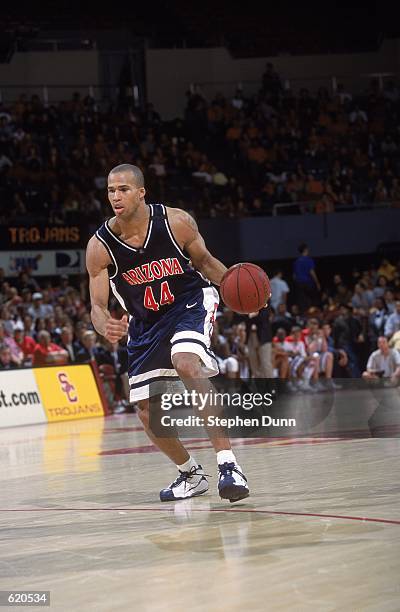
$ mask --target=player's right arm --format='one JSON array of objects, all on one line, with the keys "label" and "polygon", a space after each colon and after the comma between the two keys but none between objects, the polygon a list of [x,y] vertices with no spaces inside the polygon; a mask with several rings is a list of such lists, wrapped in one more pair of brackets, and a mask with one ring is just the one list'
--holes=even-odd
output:
[{"label": "player's right arm", "polygon": [[112,343],[116,342],[128,333],[128,323],[126,314],[120,320],[114,319],[111,315],[108,309],[109,293],[109,288],[108,265],[112,264],[109,254],[101,242],[94,235],[88,243],[86,255],[86,264],[89,276],[89,285],[91,304],[91,318],[96,331]]}]

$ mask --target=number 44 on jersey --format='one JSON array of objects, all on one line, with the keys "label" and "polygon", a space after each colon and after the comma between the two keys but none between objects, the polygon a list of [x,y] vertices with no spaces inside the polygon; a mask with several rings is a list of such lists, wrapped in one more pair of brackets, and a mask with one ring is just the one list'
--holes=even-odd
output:
[{"label": "number 44 on jersey", "polygon": [[156,300],[151,286],[147,286],[144,295],[144,306],[148,309],[158,311],[161,306],[173,303],[175,298],[170,289],[167,281],[162,281],[160,289],[160,299],[158,303]]}]

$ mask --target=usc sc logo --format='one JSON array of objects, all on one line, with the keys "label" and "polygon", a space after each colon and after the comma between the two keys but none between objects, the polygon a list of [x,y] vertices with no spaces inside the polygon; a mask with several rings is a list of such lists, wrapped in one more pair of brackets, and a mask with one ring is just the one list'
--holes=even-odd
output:
[{"label": "usc sc logo", "polygon": [[78,395],[76,394],[74,385],[70,383],[68,379],[68,375],[64,372],[58,373],[58,378],[61,388],[62,392],[66,394],[69,402],[73,403],[78,401]]}]

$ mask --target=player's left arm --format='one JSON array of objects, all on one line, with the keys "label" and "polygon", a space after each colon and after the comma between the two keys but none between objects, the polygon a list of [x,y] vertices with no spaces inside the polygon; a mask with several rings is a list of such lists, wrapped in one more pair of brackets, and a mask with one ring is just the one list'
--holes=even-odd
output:
[{"label": "player's left arm", "polygon": [[190,257],[193,265],[199,271],[209,280],[214,284],[220,285],[221,280],[227,269],[223,263],[210,254],[206,246],[203,238],[200,233],[196,222],[191,215],[184,211],[179,209],[169,209],[169,216],[171,228],[176,239]]}]

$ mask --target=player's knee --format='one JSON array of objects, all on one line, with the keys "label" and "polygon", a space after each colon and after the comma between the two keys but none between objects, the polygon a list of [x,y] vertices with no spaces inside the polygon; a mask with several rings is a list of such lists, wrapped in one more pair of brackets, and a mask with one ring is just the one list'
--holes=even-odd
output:
[{"label": "player's knee", "polygon": [[142,424],[147,425],[149,421],[149,402],[148,398],[143,400],[139,400],[137,403],[138,407],[138,416],[142,423]]},{"label": "player's knee", "polygon": [[178,374],[181,379],[195,379],[201,377],[201,371],[199,358],[195,355],[182,353],[178,353],[173,356],[173,363],[176,370]]}]

